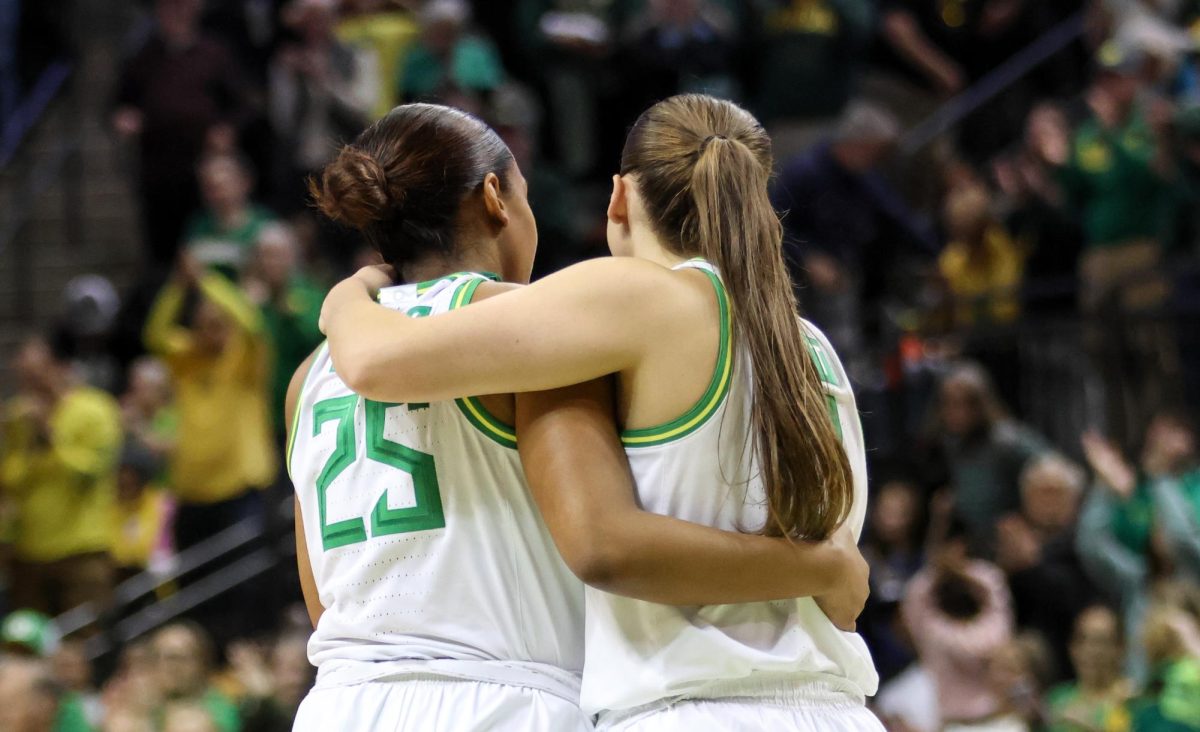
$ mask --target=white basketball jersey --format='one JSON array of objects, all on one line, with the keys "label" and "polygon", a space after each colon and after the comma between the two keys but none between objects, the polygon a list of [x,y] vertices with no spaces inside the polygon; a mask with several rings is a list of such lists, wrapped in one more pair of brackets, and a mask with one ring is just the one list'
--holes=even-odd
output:
[{"label": "white basketball jersey", "polygon": [[[587,641],[581,705],[587,713],[631,709],[667,698],[757,696],[770,688],[793,689],[799,684],[823,686],[836,695],[858,700],[875,693],[879,681],[867,647],[859,635],[838,630],[811,599],[712,606],[670,606],[636,600],[587,588]],[[625,431],[622,437],[642,505],[646,510],[732,531],[758,531],[766,522],[765,492],[749,442],[752,375],[748,356],[736,348],[727,296],[715,269],[700,259],[681,264],[706,271],[717,291],[722,323],[718,363],[708,391],[686,415],[659,427]],[[848,520],[858,536],[865,520],[867,480],[862,431],[848,377],[825,337],[810,323],[802,322],[812,354],[827,390],[831,415],[849,458],[854,480],[854,504]]]},{"label": "white basketball jersey", "polygon": [[[309,644],[309,660],[320,669],[320,684],[352,683],[399,673],[432,673],[522,684],[576,698],[583,657],[583,587],[561,560],[527,488],[512,427],[497,421],[476,398],[421,404],[391,404],[367,401],[350,390],[333,369],[327,347],[322,347],[303,385],[287,460],[302,509],[307,544],[323,613]],[[484,275],[463,273],[430,282],[384,289],[379,302],[414,317],[433,316],[468,303]]]}]

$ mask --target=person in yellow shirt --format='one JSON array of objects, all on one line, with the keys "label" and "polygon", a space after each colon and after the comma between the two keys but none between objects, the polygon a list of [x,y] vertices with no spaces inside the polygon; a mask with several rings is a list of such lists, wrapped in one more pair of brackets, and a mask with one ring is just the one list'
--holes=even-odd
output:
[{"label": "person in yellow shirt", "polygon": [[113,584],[113,568],[108,553],[111,538],[107,516],[115,495],[115,471],[122,440],[119,406],[108,393],[77,383],[66,360],[44,338],[32,337],[20,347],[14,365],[21,391],[4,406],[0,482],[15,508],[13,605],[56,614],[87,601],[106,603]]},{"label": "person in yellow shirt", "polygon": [[[260,489],[272,483],[278,466],[268,415],[268,383],[271,355],[260,314],[235,285],[218,273],[206,271],[184,254],[175,275],[163,288],[151,309],[144,331],[146,346],[165,361],[174,379],[178,425],[177,442],[169,464],[169,484],[179,501],[175,524],[175,544],[181,551],[246,518],[261,518]],[[189,288],[199,291],[199,300],[184,326],[185,305]]]},{"label": "person in yellow shirt", "polygon": [[1024,271],[1024,254],[1004,228],[992,217],[986,192],[978,187],[965,187],[951,193],[946,201],[944,216],[949,242],[939,257],[939,270],[955,302],[955,323],[959,326],[1009,323],[1019,315],[1019,291]]},{"label": "person in yellow shirt", "polygon": [[161,475],[161,462],[151,450],[137,440],[128,440],[122,453],[117,480],[117,496],[112,509],[112,544],[110,552],[120,577],[125,579],[147,569],[152,569],[156,559],[168,557],[171,551],[169,532],[174,509],[173,500],[155,480]]}]

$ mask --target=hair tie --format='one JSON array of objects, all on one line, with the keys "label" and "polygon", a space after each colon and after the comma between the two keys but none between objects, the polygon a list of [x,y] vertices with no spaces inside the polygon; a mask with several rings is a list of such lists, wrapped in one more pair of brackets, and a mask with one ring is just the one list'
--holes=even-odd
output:
[{"label": "hair tie", "polygon": [[711,142],[718,139],[723,141],[727,141],[729,139],[724,135],[718,134],[714,134],[706,137],[702,142],[701,147],[706,147]]}]

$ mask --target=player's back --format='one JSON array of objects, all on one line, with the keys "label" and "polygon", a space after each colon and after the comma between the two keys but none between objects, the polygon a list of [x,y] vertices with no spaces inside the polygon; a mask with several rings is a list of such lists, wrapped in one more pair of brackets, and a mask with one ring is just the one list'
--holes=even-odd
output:
[{"label": "player's back", "polygon": [[[387,404],[365,400],[348,389],[333,369],[327,348],[321,348],[302,387],[288,460],[303,513],[306,540],[321,604],[325,609],[309,645],[310,660],[319,667],[321,683],[351,683],[403,673],[432,673],[531,686],[563,695],[575,684],[583,659],[583,588],[559,557],[526,486],[512,429],[494,418],[477,398],[421,404]],[[467,303],[483,276],[464,272],[431,282],[385,289],[379,301],[414,317],[432,316]]]},{"label": "player's back", "polygon": [[[610,723],[664,699],[756,697],[778,692],[786,697],[802,688],[823,698],[861,702],[876,691],[878,679],[865,643],[858,635],[838,630],[810,597],[774,602],[680,607],[640,601],[587,588],[587,652],[581,704],[588,713],[616,710],[603,718]],[[752,369],[747,353],[735,345],[731,310],[715,269],[700,259],[679,266],[706,270],[717,291],[722,316],[721,345],[710,388],[688,413],[659,427],[625,431],[622,437],[641,503],[646,510],[732,531],[757,531],[767,520],[765,491],[756,457],[750,450]],[[825,387],[831,415],[849,458],[854,480],[854,502],[848,521],[857,535],[862,529],[866,506],[866,467],[861,426],[846,374],[824,336],[810,323],[802,323],[810,349]]]}]

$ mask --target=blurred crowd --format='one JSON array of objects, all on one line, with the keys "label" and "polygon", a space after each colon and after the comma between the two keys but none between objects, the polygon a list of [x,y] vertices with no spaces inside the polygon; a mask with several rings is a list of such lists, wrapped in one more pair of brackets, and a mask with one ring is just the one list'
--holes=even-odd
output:
[{"label": "blurred crowd", "polygon": [[[892,731],[983,730],[1098,732],[1200,730],[1200,456],[1193,419],[1200,394],[1200,343],[1192,336],[1200,293],[1200,3],[1186,0],[414,0],[155,0],[138,4],[105,122],[130,157],[146,266],[137,286],[123,293],[95,274],[71,281],[58,327],[28,338],[12,357],[15,390],[0,414],[0,612],[0,730],[283,730],[311,679],[294,581],[252,582],[188,610],[185,619],[102,653],[111,623],[141,607],[117,607],[120,582],[156,577],[152,601],[166,601],[196,581],[175,570],[237,524],[287,543],[291,489],[282,466],[283,398],[292,371],[321,340],[316,321],[326,287],[372,257],[351,234],[312,215],[305,183],[345,141],[397,103],[434,100],[475,112],[501,133],[524,171],[541,234],[535,277],[604,251],[604,206],[626,128],[656,98],[691,90],[735,99],[755,112],[774,138],[777,170],[772,186],[803,311],[829,334],[856,383],[872,454],[872,509],[863,548],[872,566],[873,597],[860,624],[885,681],[874,706]],[[18,97],[34,30],[7,11],[44,22],[39,3],[0,2],[0,34],[20,29],[22,43],[0,57],[0,90]],[[1066,430],[1039,429],[1044,415],[1075,410],[1064,392],[1029,393],[1041,373],[1058,369],[1086,402]],[[61,640],[51,619],[85,602],[95,618]],[[1058,50],[1031,67],[1005,65],[1035,41]]]}]

